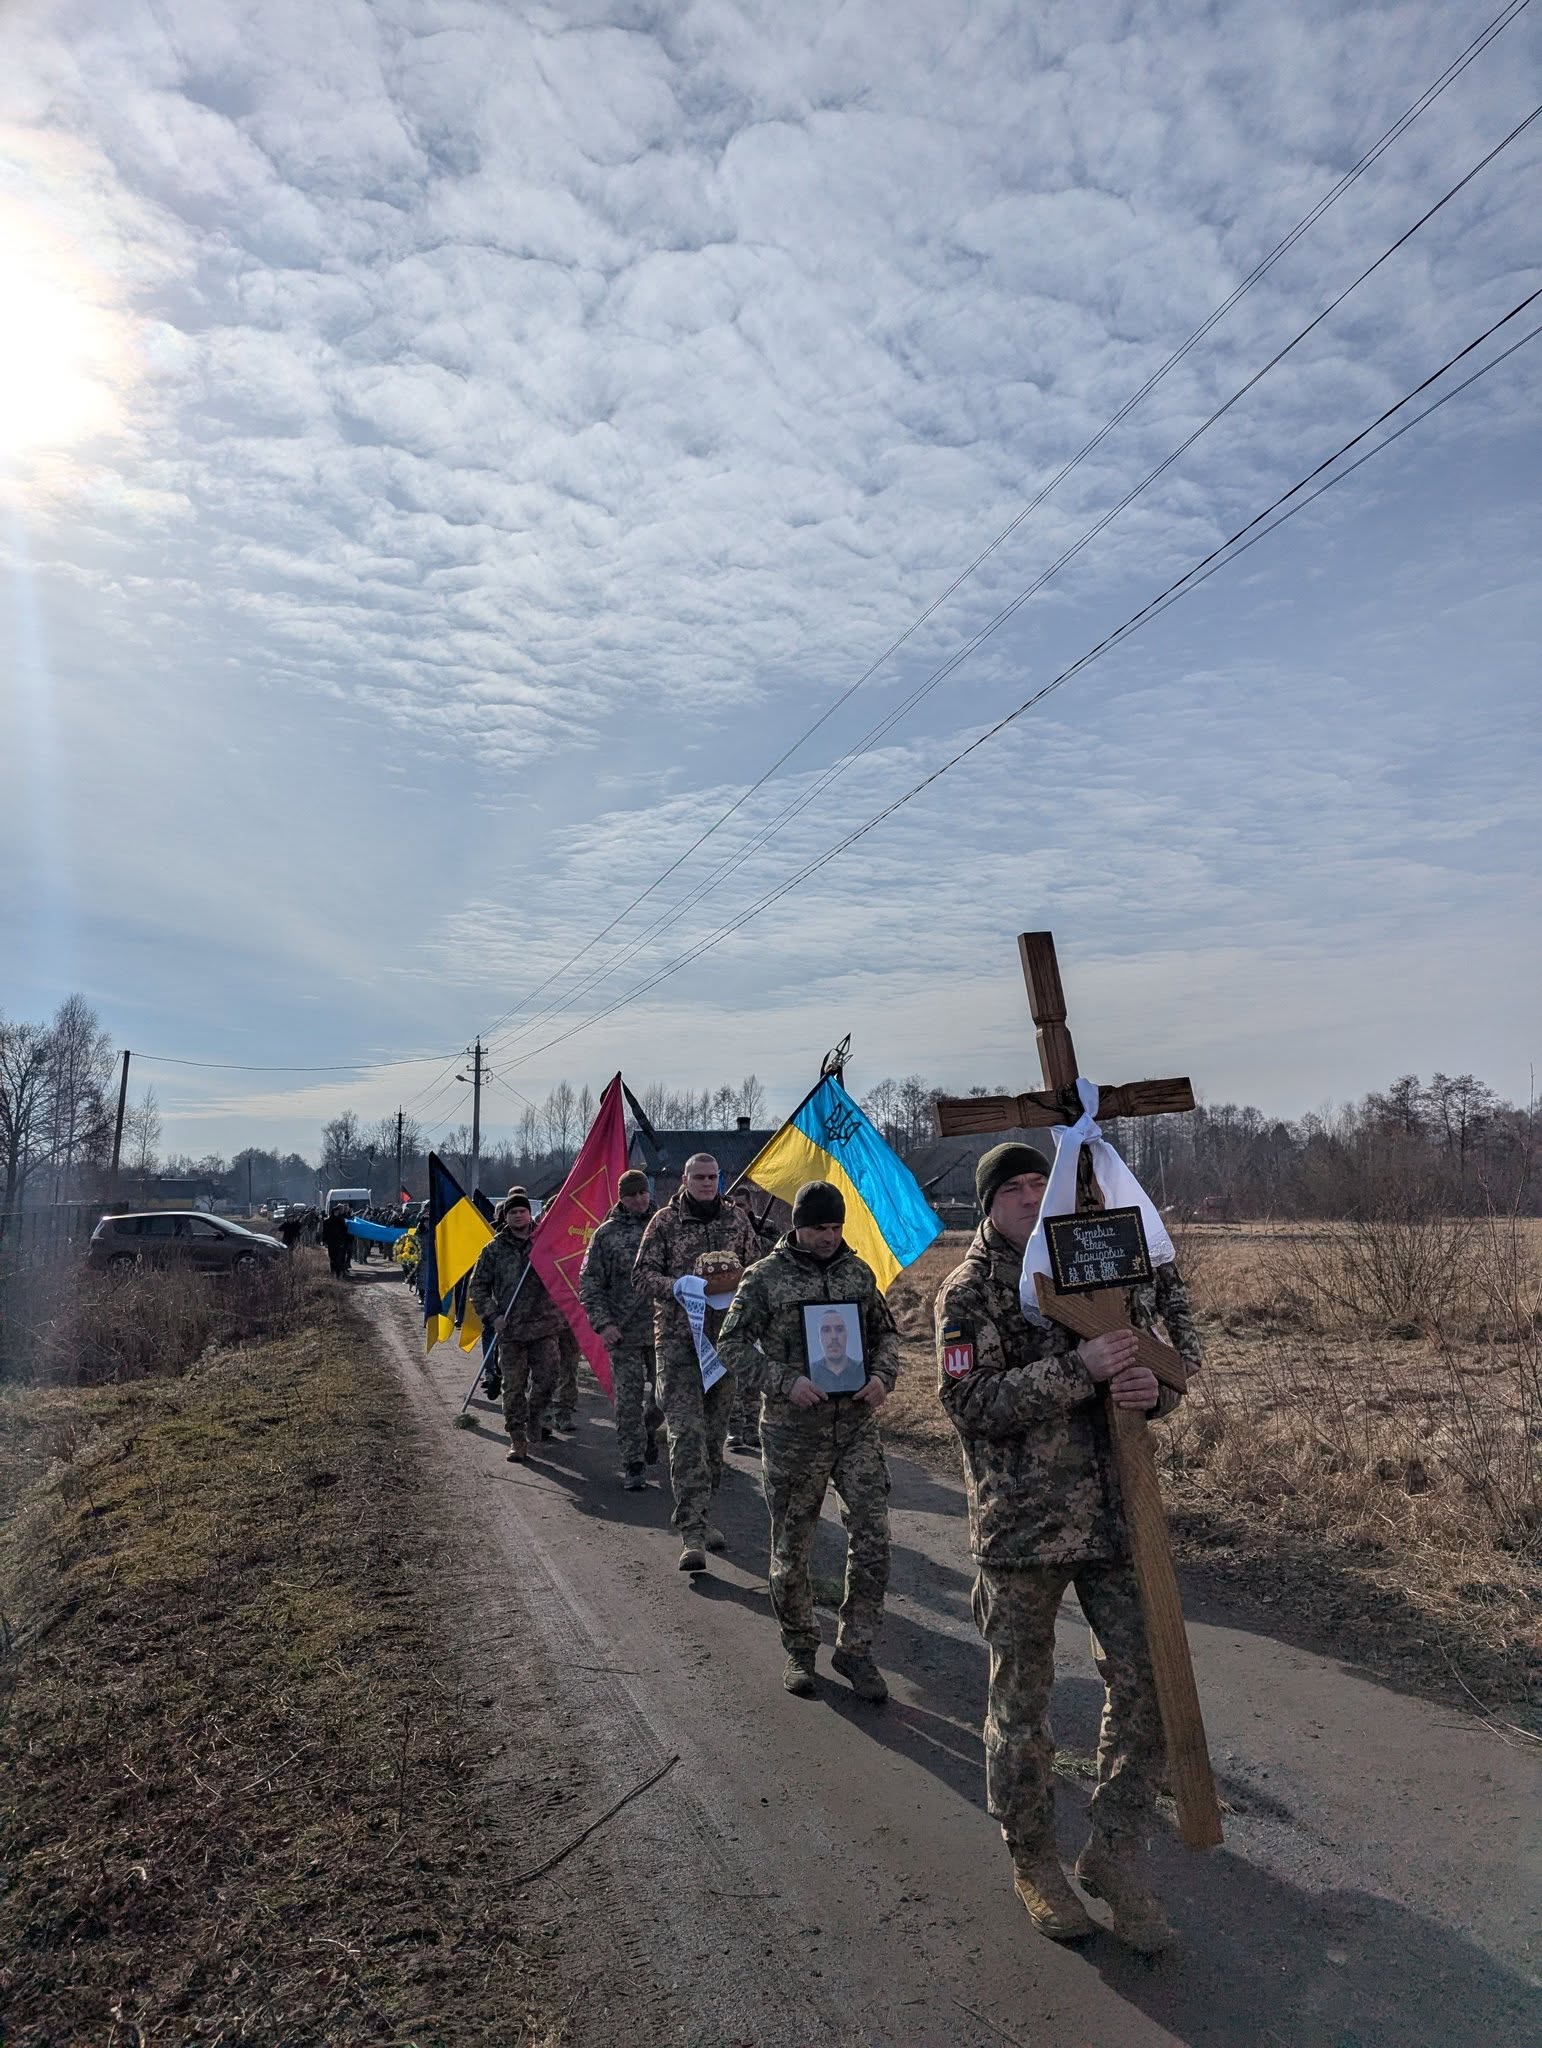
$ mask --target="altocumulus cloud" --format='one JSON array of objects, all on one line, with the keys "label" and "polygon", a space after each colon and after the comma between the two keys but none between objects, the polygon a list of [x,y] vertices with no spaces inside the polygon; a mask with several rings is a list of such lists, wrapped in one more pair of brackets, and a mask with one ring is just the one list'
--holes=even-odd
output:
[{"label": "altocumulus cloud", "polygon": [[[68,891],[83,934],[75,971],[174,1050],[341,1052],[457,1040],[560,965],[890,641],[1430,79],[1492,9],[1302,7],[801,5],[162,4],[17,9],[4,97],[10,201],[67,249],[114,328],[112,427],[13,462],[73,800]],[[1418,983],[1410,921],[1441,951],[1481,892],[1476,985],[1500,997],[1499,930],[1520,901],[1513,820],[1535,756],[1507,736],[1520,696],[1535,537],[1513,513],[1525,380],[1501,375],[1432,425],[1422,446],[1181,618],[996,748],[621,1019],[542,1059],[679,1068],[690,1016],[759,1018],[749,1062],[774,1075],[855,1021],[881,1063],[974,1079],[973,1018],[996,1077],[1020,1036],[1009,941],[1018,924],[1059,921],[1102,976],[1116,1047],[1184,1057],[1183,962],[1211,961],[1204,1050],[1223,1088],[1277,1103],[1369,1084],[1390,1064],[1517,1062],[1521,1038],[1491,1029],[1470,1052],[1440,1039],[1431,1009],[1389,1031],[1343,969],[1344,1030],[1314,1079],[1284,990],[1314,949]],[[767,890],[1067,659],[1528,288],[1527,138],[875,752],[762,850],[754,836],[935,661],[1066,546],[1504,132],[1536,95],[1537,35],[1526,15],[768,789],[533,1009],[575,1023]],[[314,874],[324,847],[391,858],[393,917],[372,925]],[[1475,596],[1488,656],[1464,733],[1434,760],[1454,647],[1471,642]],[[160,855],[165,881],[124,883],[112,856],[128,842]],[[197,978],[212,941],[238,1003],[211,1000]],[[336,985],[297,1042],[295,988],[315,1002],[330,965]],[[8,830],[13,876],[37,853],[20,814]],[[726,860],[715,891],[636,943]],[[1364,515],[1383,537],[1354,563],[1344,553]],[[1429,510],[1435,492],[1464,506],[1455,536]],[[211,845],[232,858],[216,883],[195,856]]]}]

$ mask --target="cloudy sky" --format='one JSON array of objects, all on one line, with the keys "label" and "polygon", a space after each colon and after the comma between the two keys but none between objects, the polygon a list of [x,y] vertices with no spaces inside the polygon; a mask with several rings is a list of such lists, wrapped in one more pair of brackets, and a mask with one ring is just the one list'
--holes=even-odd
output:
[{"label": "cloudy sky", "polygon": [[[539,1097],[557,1078],[715,1082],[754,1070],[787,1107],[847,1030],[858,1091],[886,1073],[1029,1086],[1038,1078],[1013,935],[1055,929],[1083,1065],[1105,1080],[1187,1070],[1203,1094],[1296,1114],[1411,1070],[1470,1070],[1523,1099],[1538,1037],[1539,340],[1523,349],[736,929],[720,935],[1082,654],[1542,283],[1542,120],[1515,140],[955,669],[935,672],[1095,526],[1542,101],[1542,7],[1527,7],[970,576],[957,579],[1501,10],[1502,1],[894,1],[12,0],[0,8],[0,560],[6,597],[0,1009],[36,1016],[79,987],[136,1053],[315,1073],[146,1065],[175,1148],[314,1147],[326,1115],[417,1107],[430,1129],[467,1114],[452,1061],[481,1030],[503,1090]],[[1426,395],[1436,396],[1537,324],[1534,305]],[[494,1129],[522,1105],[495,1089]]]}]

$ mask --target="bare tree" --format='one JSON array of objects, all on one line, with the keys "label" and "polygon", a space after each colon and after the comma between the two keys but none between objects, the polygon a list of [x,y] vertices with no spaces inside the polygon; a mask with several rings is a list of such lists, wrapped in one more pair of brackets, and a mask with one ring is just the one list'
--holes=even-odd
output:
[{"label": "bare tree", "polygon": [[1493,1120],[1501,1105],[1497,1093],[1468,1073],[1453,1077],[1438,1072],[1433,1075],[1424,1099],[1443,1136],[1446,1152],[1456,1156],[1459,1174],[1465,1178],[1469,1151],[1475,1137]]},{"label": "bare tree", "polygon": [[365,1146],[358,1115],[350,1109],[324,1125],[321,1170],[323,1179],[331,1185],[348,1185],[354,1183],[363,1159]]},{"label": "bare tree", "polygon": [[719,1085],[712,1095],[710,1112],[707,1120],[709,1127],[727,1129],[732,1128],[736,1114],[736,1090],[727,1083]]},{"label": "bare tree", "polygon": [[571,1085],[564,1079],[550,1092],[542,1108],[549,1150],[561,1156],[571,1155],[575,1147],[575,1128],[577,1112],[577,1097]]},{"label": "bare tree", "polygon": [[7,1022],[0,1017],[0,1172],[3,1176],[3,1209],[7,1214],[19,1206],[28,1178],[51,1157],[52,1094],[49,1085],[50,1048],[48,1031],[41,1025]]},{"label": "bare tree", "polygon": [[745,1076],[740,1084],[735,1107],[736,1114],[747,1117],[752,1127],[758,1125],[766,1112],[767,1100],[765,1090],[754,1073]]},{"label": "bare tree", "polygon": [[577,1105],[577,1121],[580,1134],[587,1134],[594,1121],[597,1108],[596,1098],[589,1084],[585,1083],[579,1093]]},{"label": "bare tree", "polygon": [[902,1117],[899,1086],[890,1076],[875,1084],[862,1100],[860,1106],[887,1141],[892,1144],[903,1142]]},{"label": "bare tree", "polygon": [[50,1148],[55,1174],[55,1196],[62,1194],[78,1160],[104,1157],[110,1130],[107,1089],[114,1058],[110,1040],[101,1027],[97,1013],[81,994],[73,994],[60,1004],[49,1031]]},{"label": "bare tree", "polygon": [[903,1129],[905,1149],[910,1149],[932,1137],[931,1105],[937,1092],[918,1074],[911,1074],[898,1084],[898,1121]]},{"label": "bare tree", "polygon": [[1417,1138],[1424,1134],[1427,1108],[1426,1094],[1417,1074],[1400,1075],[1385,1092],[1374,1092],[1367,1096],[1365,1107],[1368,1118],[1400,1130],[1406,1137]]},{"label": "bare tree", "polygon": [[123,1156],[131,1171],[141,1176],[147,1176],[155,1171],[157,1150],[162,1134],[162,1121],[154,1088],[148,1086],[140,1100],[128,1106],[124,1117]]}]

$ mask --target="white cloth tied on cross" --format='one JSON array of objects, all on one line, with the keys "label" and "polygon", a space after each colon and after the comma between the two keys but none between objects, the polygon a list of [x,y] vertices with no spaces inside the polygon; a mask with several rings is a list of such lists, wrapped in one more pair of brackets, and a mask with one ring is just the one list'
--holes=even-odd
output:
[{"label": "white cloth tied on cross", "polygon": [[1019,1290],[1021,1306],[1026,1319],[1041,1326],[1047,1323],[1039,1305],[1035,1283],[1037,1273],[1053,1279],[1045,1226],[1048,1219],[1075,1213],[1077,1206],[1077,1171],[1082,1147],[1088,1148],[1094,1175],[1106,1207],[1135,1207],[1140,1210],[1152,1267],[1174,1261],[1174,1248],[1156,1206],[1113,1146],[1104,1138],[1096,1119],[1100,1096],[1096,1085],[1078,1076],[1075,1086],[1083,1113],[1074,1124],[1053,1129],[1056,1153],[1036,1225],[1026,1248]]},{"label": "white cloth tied on cross", "polygon": [[699,1360],[704,1392],[709,1390],[726,1375],[726,1368],[704,1329],[707,1306],[726,1306],[732,1299],[731,1295],[708,1296],[705,1281],[698,1275],[684,1275],[673,1282],[672,1292],[686,1314]]}]

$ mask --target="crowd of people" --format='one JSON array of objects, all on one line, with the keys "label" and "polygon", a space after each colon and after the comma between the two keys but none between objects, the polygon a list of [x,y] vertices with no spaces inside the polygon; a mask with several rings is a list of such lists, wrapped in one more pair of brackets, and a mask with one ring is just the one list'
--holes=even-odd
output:
[{"label": "crowd of people", "polygon": [[342,1202],[333,1202],[325,1213],[317,1206],[289,1205],[273,1225],[286,1247],[292,1251],[301,1245],[322,1247],[327,1253],[333,1277],[345,1278],[354,1262],[367,1263],[375,1251],[386,1248],[351,1233],[348,1226],[351,1217],[405,1232],[411,1229],[422,1204],[408,1202],[355,1209]]},{"label": "crowd of people", "polygon": [[[845,1198],[834,1184],[813,1180],[798,1191],[787,1232],[768,1236],[743,1190],[722,1194],[717,1160],[702,1152],[686,1162],[678,1192],[658,1206],[642,1171],[623,1173],[614,1207],[592,1236],[581,1273],[580,1301],[612,1365],[620,1485],[643,1492],[664,1440],[681,1572],[700,1574],[727,1542],[711,1516],[729,1447],[758,1450],[770,1523],[769,1595],[785,1653],[782,1686],[795,1697],[814,1697],[820,1633],[809,1568],[822,1506],[834,1487],[848,1541],[832,1668],[875,1707],[889,1696],[876,1654],[889,1572],[889,1478],[878,1421],[900,1371],[899,1333],[871,1268],[844,1240]],[[1076,1941],[1094,1928],[1059,1859],[1053,1828],[1053,1751],[1046,1715],[1053,1680],[1055,1613],[1072,1586],[1092,1629],[1106,1695],[1089,1840],[1075,1865],[1083,1888],[1109,1903],[1117,1935],[1148,1954],[1171,1936],[1145,1857],[1166,1758],[1102,1392],[1119,1407],[1162,1416],[1178,1401],[1137,1359],[1133,1328],[1082,1341],[1058,1324],[1031,1322],[1019,1305],[1019,1274],[1050,1173],[1048,1159],[1027,1144],[1003,1144],[984,1154],[975,1177],[981,1220],[967,1253],[937,1293],[935,1333],[938,1395],[960,1438],[976,1579],[972,1610],[991,1657],[984,1737],[988,1805],[1010,1849],[1016,1891],[1036,1929],[1054,1940]],[[472,1271],[469,1295],[484,1328],[483,1392],[501,1401],[512,1463],[575,1427],[578,1345],[531,1262],[534,1205],[516,1186],[494,1211],[495,1233]],[[1134,1324],[1158,1322],[1192,1366],[1199,1363],[1193,1320],[1178,1269],[1168,1264],[1129,1296]]]}]

